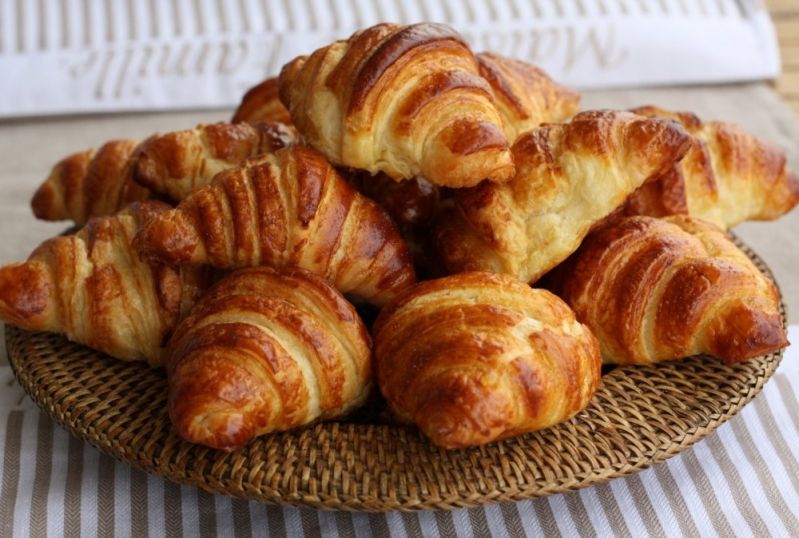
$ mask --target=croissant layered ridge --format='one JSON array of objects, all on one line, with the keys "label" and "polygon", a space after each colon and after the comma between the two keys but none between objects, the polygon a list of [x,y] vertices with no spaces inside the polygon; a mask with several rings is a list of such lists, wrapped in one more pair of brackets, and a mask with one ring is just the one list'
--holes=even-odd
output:
[{"label": "croissant layered ridge", "polygon": [[208,184],[218,172],[239,164],[246,158],[293,144],[298,141],[298,135],[292,127],[273,122],[259,122],[252,125],[219,123],[199,126],[192,129],[154,135],[141,142],[134,140],[121,140],[108,142],[97,150],[87,150],[70,155],[58,163],[34,195],[31,204],[35,217],[45,220],[71,220],[82,226],[89,218],[113,215],[131,203],[151,198],[179,201],[195,188]]},{"label": "croissant layered ridge", "polygon": [[271,77],[251,88],[246,92],[232,118],[230,122],[235,123],[279,122],[285,125],[291,125],[291,116],[280,100],[278,90],[278,81],[276,77]]},{"label": "croissant layered ridge", "polygon": [[433,443],[448,448],[463,448],[549,427],[571,417],[586,406],[599,384],[601,359],[597,341],[588,329],[576,321],[573,313],[559,298],[544,290],[533,289],[509,275],[469,272],[421,283],[406,291],[381,311],[373,329],[378,384],[393,414],[403,422],[417,425]]},{"label": "croissant layered ridge", "polygon": [[642,188],[631,197],[625,208],[626,214],[639,214],[658,217],[667,215],[686,214],[711,222],[723,228],[729,228],[747,220],[773,220],[793,209],[799,202],[799,176],[788,168],[784,151],[748,133],[736,125],[723,122],[703,122],[693,113],[675,112],[651,106],[634,109],[636,113],[648,116],[671,119],[683,125],[691,135],[691,147],[686,157],[661,176]]},{"label": "croissant layered ridge", "polygon": [[264,265],[273,267],[298,266],[325,277],[341,291],[378,305],[383,304],[403,288],[415,282],[414,271],[406,245],[388,215],[376,204],[356,191],[330,164],[320,153],[303,146],[295,146],[246,161],[242,166],[223,172],[208,186],[192,193],[174,210],[157,217],[138,235],[137,244],[143,255],[172,265],[205,264],[224,269]]},{"label": "croissant layered ridge", "polygon": [[214,448],[231,450],[262,434],[299,427],[315,421],[342,417],[363,403],[372,387],[371,343],[366,329],[352,306],[322,278],[297,268],[288,268],[282,271],[261,267],[240,270],[226,276],[208,291],[179,326],[171,342],[167,368],[169,392],[169,413],[176,430],[185,439]]},{"label": "croissant layered ridge", "polygon": [[578,318],[592,329],[600,341],[605,362],[620,364],[648,364],[700,354],[713,355],[728,364],[776,351],[787,345],[776,287],[718,227],[702,220],[680,215],[657,219],[643,216],[629,217],[592,233],[572,258],[556,271],[554,288],[575,311]]},{"label": "croissant layered ridge", "polygon": [[495,103],[503,120],[504,129],[508,139],[512,143],[522,134],[545,123],[554,123],[566,121],[577,113],[580,101],[579,93],[555,82],[541,69],[523,61],[488,52],[483,52],[476,55],[480,74],[490,84]]},{"label": "croissant layered ridge", "polygon": [[82,227],[91,217],[111,215],[133,202],[148,199],[151,195],[149,190],[135,183],[129,175],[129,167],[138,145],[137,140],[115,140],[107,143],[98,148],[75,153],[59,161],[42,184],[36,191],[31,201],[31,207],[35,216],[40,219],[50,221],[71,220]]},{"label": "croissant layered ridge", "polygon": [[279,76],[280,97],[305,140],[337,165],[362,169],[374,174],[381,171],[397,180],[422,176],[436,184],[454,187],[472,186],[484,179],[499,182],[511,179],[514,169],[500,113],[495,105],[490,85],[481,77],[477,60],[460,35],[451,28],[442,24],[423,23],[411,25],[380,24],[355,33],[347,40],[338,41],[307,56],[298,57],[284,67]]},{"label": "croissant layered ridge", "polygon": [[77,234],[52,238],[38,247],[25,262],[0,267],[0,320],[25,329],[63,333],[71,340],[88,346],[123,360],[148,362],[153,365],[161,365],[167,340],[178,321],[202,290],[206,281],[203,271],[189,268],[173,269],[160,264],[141,261],[130,244],[137,230],[154,216],[169,209],[167,205],[152,200],[133,204],[115,216],[91,219]]},{"label": "croissant layered ridge", "polygon": [[132,176],[136,182],[174,202],[179,202],[196,189],[208,185],[218,173],[239,165],[248,158],[280,149],[298,143],[298,134],[294,128],[277,122],[257,122],[251,125],[246,123],[231,124],[225,123],[202,125],[192,129],[152,136],[142,143],[135,161],[132,165]]},{"label": "croissant layered ridge", "polygon": [[457,190],[454,194],[455,205],[442,218],[437,232],[439,248],[448,272],[482,270],[512,274],[524,281],[533,282],[572,253],[592,228],[616,209],[641,185],[672,167],[688,151],[689,139],[684,130],[674,122],[644,117],[627,112],[605,110],[580,113],[567,123],[546,125],[522,135],[512,147],[517,169],[515,177],[506,184],[482,183],[474,188]]}]

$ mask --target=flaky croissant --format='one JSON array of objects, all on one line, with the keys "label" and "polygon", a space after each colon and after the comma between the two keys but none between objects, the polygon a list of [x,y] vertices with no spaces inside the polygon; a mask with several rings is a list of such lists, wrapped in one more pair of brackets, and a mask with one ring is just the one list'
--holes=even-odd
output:
[{"label": "flaky croissant", "polygon": [[235,123],[245,122],[254,123],[265,121],[270,122],[277,122],[287,125],[292,125],[291,117],[288,111],[279,99],[278,90],[278,82],[276,77],[272,77],[249,89],[245,94],[231,121]]},{"label": "flaky croissant", "polygon": [[412,25],[380,24],[355,33],[349,38],[318,50],[308,57],[298,57],[283,68],[279,77],[280,97],[305,140],[336,164],[366,170],[373,174],[382,171],[397,180],[421,175],[435,184],[455,187],[472,186],[484,179],[499,182],[511,179],[514,168],[499,114],[489,85],[480,75],[476,59],[460,35],[447,25],[424,23]]},{"label": "flaky croissant", "polygon": [[533,282],[572,253],[592,227],[622,204],[631,193],[646,181],[664,172],[685,154],[689,144],[687,134],[674,122],[647,118],[622,111],[594,111],[581,113],[568,123],[546,125],[524,135],[512,146],[518,172],[513,180],[501,185],[485,182],[471,189],[462,189],[455,192],[455,207],[443,216],[438,231],[438,240],[444,262],[451,273],[467,270],[485,270],[511,274],[526,282]]},{"label": "flaky croissant", "polygon": [[163,195],[175,202],[179,202],[195,189],[209,184],[217,173],[241,164],[247,158],[266,153],[297,143],[298,135],[294,128],[280,123],[270,122],[259,122],[251,125],[244,123],[235,124],[221,123],[199,126],[193,129],[152,136],[142,143],[132,170],[134,180],[152,191]]},{"label": "flaky croissant", "polygon": [[208,184],[219,171],[238,165],[246,158],[278,149],[297,142],[299,136],[294,128],[278,123],[261,122],[252,125],[220,123],[200,126],[188,130],[153,135],[140,144],[132,140],[113,141],[106,144],[96,151],[88,150],[67,157],[55,166],[47,179],[36,192],[31,203],[34,214],[43,220],[60,220],[71,219],[81,226],[91,217],[112,215],[131,203],[149,198],[157,194],[176,202],[183,198],[195,188]]},{"label": "flaky croissant", "polygon": [[547,291],[534,289],[508,275],[473,272],[423,282],[406,291],[382,310],[373,328],[378,384],[394,415],[402,422],[416,424],[437,446],[457,448],[481,444],[548,427],[568,419],[586,406],[599,384],[601,360],[598,343],[588,329],[576,321],[573,312],[558,298]]},{"label": "flaky croissant", "polygon": [[660,177],[643,187],[630,198],[625,207],[625,213],[658,216],[686,214],[709,221],[723,228],[728,228],[747,220],[772,220],[791,210],[799,201],[799,176],[787,169],[784,152],[745,132],[735,125],[721,122],[703,122],[692,113],[674,112],[650,106],[633,109],[637,114],[671,119],[683,124],[691,136],[691,148],[685,158]]},{"label": "flaky croissant", "polygon": [[639,216],[620,220],[591,234],[576,253],[552,277],[553,287],[575,311],[579,320],[588,325],[600,341],[605,363],[646,364],[703,354],[715,356],[727,363],[733,363],[777,350],[787,345],[779,307],[779,296],[773,283],[714,225],[688,216],[674,216],[661,219]]},{"label": "flaky croissant", "polygon": [[495,103],[501,115],[507,139],[512,143],[522,134],[544,123],[564,122],[577,113],[580,100],[580,94],[556,83],[542,70],[528,63],[496,54],[485,52],[476,55],[478,61],[480,74],[490,85],[495,99]]},{"label": "flaky croissant", "polygon": [[137,140],[115,140],[107,143],[96,150],[88,150],[76,153],[65,158],[54,167],[48,177],[35,193],[31,203],[33,212],[37,218],[50,221],[71,220],[82,226],[92,217],[110,215],[115,213],[131,203],[149,198],[151,192],[132,181],[128,174],[128,166],[137,146]]},{"label": "flaky croissant", "polygon": [[175,270],[159,264],[142,262],[132,248],[131,241],[139,227],[152,217],[170,208],[156,200],[133,204],[115,216],[91,219],[77,234],[53,238],[40,245],[25,262],[0,267],[0,320],[26,329],[64,333],[69,339],[96,349],[123,360],[148,362],[154,365],[161,365],[167,338],[205,284],[204,275],[196,269]]},{"label": "flaky croissant", "polygon": [[352,305],[320,277],[293,267],[281,272],[262,267],[241,270],[226,276],[207,292],[177,329],[171,342],[167,366],[169,393],[169,413],[176,430],[185,439],[215,448],[231,450],[262,434],[302,426],[317,420],[341,417],[361,404],[369,394],[372,383],[369,335]]},{"label": "flaky croissant", "polygon": [[379,305],[415,281],[414,272],[406,246],[389,217],[373,202],[360,194],[315,150],[302,146],[294,146],[244,162],[242,166],[219,174],[211,185],[193,192],[175,210],[156,217],[139,235],[137,241],[143,254],[171,264],[208,264],[218,268],[235,268],[263,265],[278,267],[293,265],[309,270],[330,280],[340,291]]}]

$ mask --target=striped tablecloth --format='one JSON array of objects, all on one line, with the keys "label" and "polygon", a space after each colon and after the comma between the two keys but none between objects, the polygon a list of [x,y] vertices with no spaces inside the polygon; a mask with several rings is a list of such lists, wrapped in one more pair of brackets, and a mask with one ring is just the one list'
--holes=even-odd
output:
[{"label": "striped tablecloth", "polygon": [[[635,536],[799,536],[799,345],[788,349],[782,365],[760,395],[737,416],[700,443],[664,463],[631,476],[575,492],[532,501],[450,512],[434,512],[374,514],[314,511],[261,505],[212,495],[193,487],[181,486],[134,469],[98,452],[51,422],[22,392],[8,366],[0,367],[3,389],[0,393],[0,453],[2,457],[2,480],[0,492],[0,536],[174,536],[441,536]],[[788,338],[799,343],[799,326],[792,326]]]}]

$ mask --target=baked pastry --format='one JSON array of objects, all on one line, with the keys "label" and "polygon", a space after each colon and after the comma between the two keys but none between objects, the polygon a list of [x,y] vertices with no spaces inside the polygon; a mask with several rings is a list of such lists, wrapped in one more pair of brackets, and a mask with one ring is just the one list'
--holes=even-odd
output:
[{"label": "baked pastry", "polygon": [[417,425],[438,447],[457,448],[478,445],[551,426],[570,418],[586,406],[599,384],[601,360],[598,343],[590,331],[576,320],[572,311],[559,298],[544,290],[534,289],[508,275],[471,272],[423,282],[406,291],[382,310],[373,328],[378,384],[393,414],[402,422]]},{"label": "baked pastry", "polygon": [[419,228],[430,224],[437,215],[442,196],[442,189],[421,177],[396,182],[381,172],[373,176],[367,173],[348,173],[348,179],[359,191],[379,204],[391,217],[397,225],[411,229]]},{"label": "baked pastry", "polygon": [[307,56],[298,57],[283,68],[279,77],[280,97],[305,140],[335,164],[365,170],[373,174],[381,171],[396,180],[422,176],[435,184],[456,187],[472,186],[484,179],[502,183],[512,177],[514,168],[499,112],[495,105],[490,86],[480,75],[476,59],[459,34],[446,25],[422,23],[411,25],[380,24],[355,33],[347,40],[338,41]]},{"label": "baked pastry", "polygon": [[287,125],[291,125],[291,116],[280,100],[278,93],[278,82],[276,76],[265,80],[247,91],[243,97],[241,102],[234,114],[231,121],[235,123],[244,122],[248,123],[267,122],[277,122]]},{"label": "baked pastry", "polygon": [[672,167],[688,151],[688,135],[675,122],[646,118],[622,111],[593,111],[580,113],[566,124],[548,124],[525,134],[517,140],[512,149],[518,172],[512,181],[501,185],[485,182],[471,189],[462,189],[455,192],[455,207],[442,217],[438,232],[438,239],[443,259],[449,273],[471,270],[483,270],[513,274],[525,282],[533,282],[572,253],[592,227],[622,204],[627,197],[645,182]]},{"label": "baked pastry", "polygon": [[193,129],[152,136],[140,144],[133,140],[122,140],[109,142],[96,151],[88,150],[71,155],[58,163],[45,181],[36,192],[31,203],[34,214],[42,220],[71,220],[82,226],[91,217],[112,215],[131,203],[153,197],[155,193],[175,202],[179,201],[195,188],[208,184],[219,171],[238,165],[246,158],[296,143],[299,137],[293,128],[279,123],[233,124],[219,123],[199,126]]},{"label": "baked pastry", "polygon": [[484,52],[476,55],[481,76],[490,84],[494,96],[494,100],[503,120],[504,129],[508,140],[512,143],[522,134],[537,127],[543,123],[564,122],[577,113],[580,101],[579,93],[556,83],[542,70],[528,63],[493,53]]},{"label": "baked pastry", "polygon": [[186,312],[205,284],[203,272],[196,269],[173,269],[160,264],[141,261],[132,248],[131,241],[138,228],[152,217],[169,209],[168,205],[153,200],[133,204],[115,216],[91,219],[77,234],[52,238],[38,247],[25,262],[0,267],[0,320],[26,329],[64,333],[69,339],[126,361],[146,361],[155,366],[162,363],[165,343],[181,316]]},{"label": "baked pastry", "polygon": [[342,292],[381,305],[415,281],[414,272],[406,246],[389,217],[375,203],[358,193],[317,151],[303,146],[294,146],[244,162],[243,166],[220,173],[210,186],[194,191],[173,211],[161,215],[140,233],[137,240],[143,254],[173,265],[188,264],[207,264],[224,269],[264,265],[281,268],[290,264],[309,270],[328,279]]},{"label": "baked pastry", "polygon": [[133,177],[136,182],[178,203],[196,189],[208,185],[217,173],[238,165],[248,158],[289,146],[298,142],[298,135],[294,128],[280,123],[270,122],[261,122],[250,125],[245,123],[234,124],[222,123],[199,126],[193,129],[152,136],[142,143],[132,168]]},{"label": "baked pastry", "polygon": [[108,142],[96,150],[92,149],[73,154],[60,161],[51,171],[48,177],[35,193],[31,202],[33,213],[37,218],[50,221],[71,220],[82,227],[91,217],[110,215],[115,213],[131,203],[149,198],[151,192],[132,181],[127,174],[128,165],[138,143],[134,140],[117,140]]},{"label": "baked pastry", "polygon": [[674,112],[650,106],[635,109],[636,114],[672,119],[682,124],[691,135],[691,149],[681,162],[631,196],[625,207],[625,213],[657,216],[688,214],[711,222],[723,228],[728,228],[747,220],[772,220],[789,211],[799,203],[799,177],[788,169],[784,152],[745,132],[736,125],[720,122],[702,122],[694,113]]},{"label": "baked pastry", "polygon": [[296,268],[289,268],[282,272],[263,267],[240,270],[223,278],[208,291],[179,326],[171,342],[167,368],[169,392],[169,413],[177,433],[186,440],[219,449],[231,450],[262,434],[299,427],[314,421],[341,417],[360,405],[368,396],[372,382],[369,336],[353,306],[320,277]]},{"label": "baked pastry", "polygon": [[714,225],[688,216],[674,216],[661,219],[638,216],[624,219],[591,234],[572,258],[556,271],[554,288],[575,311],[579,320],[589,326],[599,340],[605,362],[617,364],[646,364],[677,359],[698,354],[710,354],[729,364],[778,350],[788,344],[780,313],[778,293],[773,283]]}]

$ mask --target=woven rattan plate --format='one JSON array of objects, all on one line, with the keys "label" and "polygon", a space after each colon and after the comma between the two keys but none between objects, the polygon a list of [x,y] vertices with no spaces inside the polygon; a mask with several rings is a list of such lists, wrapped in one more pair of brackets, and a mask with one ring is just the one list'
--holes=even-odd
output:
[{"label": "woven rattan plate", "polygon": [[[604,376],[599,390],[589,407],[571,420],[548,430],[474,449],[451,451],[436,449],[412,429],[380,424],[325,423],[294,432],[264,436],[234,453],[219,452],[185,443],[172,434],[165,406],[166,382],[163,372],[111,359],[54,334],[29,332],[7,326],[6,337],[10,361],[22,386],[37,404],[57,422],[106,453],[132,465],[182,483],[195,484],[207,490],[265,502],[317,508],[379,511],[469,507],[486,503],[527,499],[573,490],[637,471],[685,450],[742,409],[757,394],[779,364],[782,353],[770,354],[730,367],[712,359],[699,357],[657,366],[615,368]],[[767,267],[749,248],[736,241],[763,271],[771,275]]]}]

